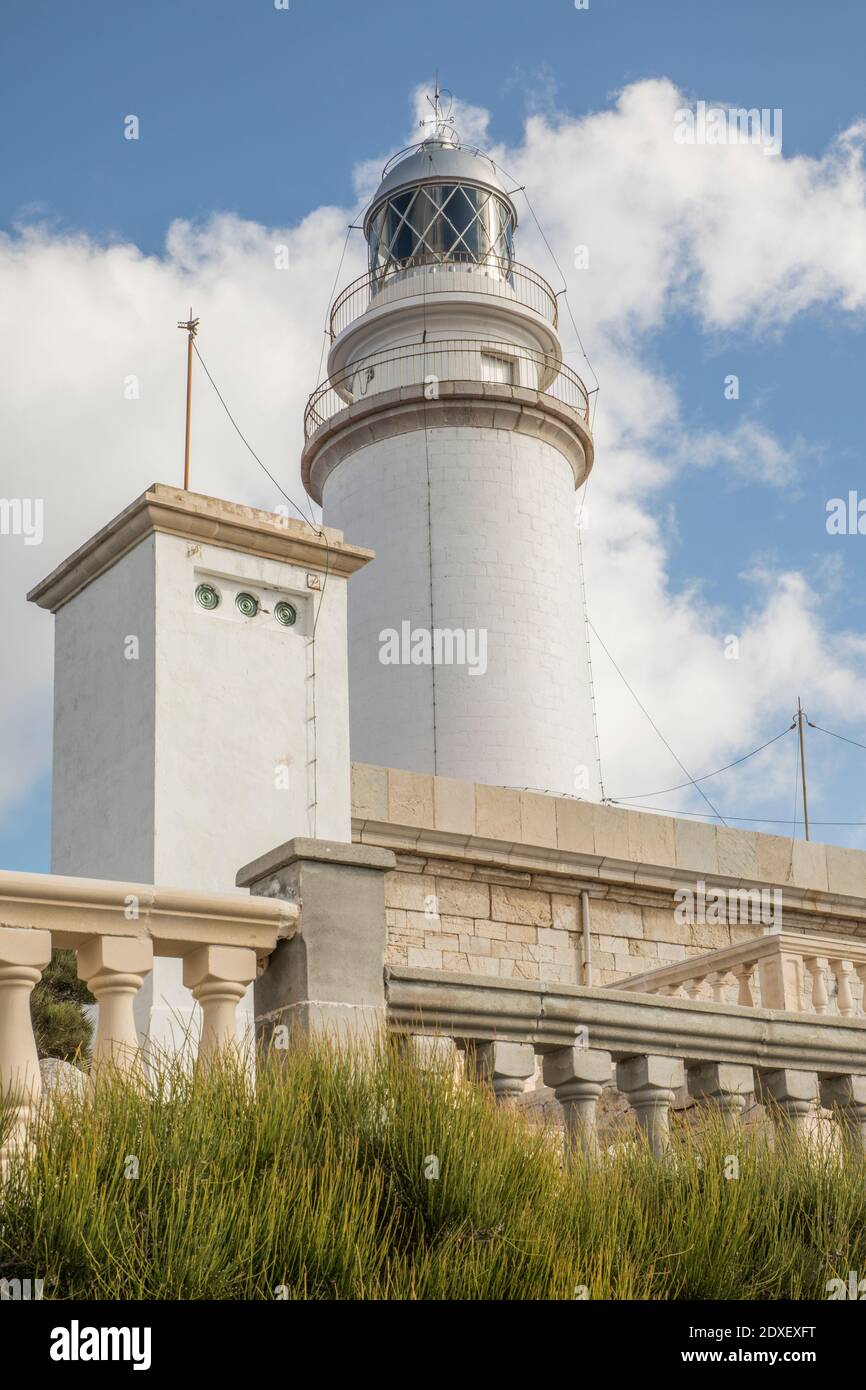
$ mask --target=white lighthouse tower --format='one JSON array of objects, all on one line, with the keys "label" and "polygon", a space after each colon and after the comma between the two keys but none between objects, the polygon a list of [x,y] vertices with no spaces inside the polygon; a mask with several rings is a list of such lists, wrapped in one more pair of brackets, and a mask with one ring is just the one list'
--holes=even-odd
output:
[{"label": "white lighthouse tower", "polygon": [[340,294],[332,309],[328,377],[311,398],[306,415],[302,478],[310,495],[323,505],[325,520],[375,550],[376,560],[354,579],[349,598],[350,743],[355,760],[493,784],[589,796],[598,795],[576,526],[575,494],[594,460],[586,388],[562,360],[556,296],[541,276],[514,259],[515,207],[500,172],[482,152],[464,147],[441,112],[437,90],[433,133],[389,163],[364,219],[370,271]]}]

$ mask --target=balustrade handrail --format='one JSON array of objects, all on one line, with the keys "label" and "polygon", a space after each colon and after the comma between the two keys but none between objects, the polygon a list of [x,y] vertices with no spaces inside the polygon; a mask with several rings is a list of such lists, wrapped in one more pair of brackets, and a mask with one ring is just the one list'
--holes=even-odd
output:
[{"label": "balustrade handrail", "polygon": [[822,1108],[862,1156],[866,1147],[866,1018],[826,1018],[818,1028],[810,1018],[766,1009],[745,1010],[725,1003],[644,995],[636,991],[483,978],[423,969],[387,968],[386,1002],[389,1031],[410,1041],[419,1060],[448,1059],[448,1047],[465,1052],[467,1068],[490,1083],[498,1102],[509,1102],[522,1093],[540,1055],[544,1080],[562,1105],[569,1139],[593,1153],[598,1147],[596,1104],[604,1088],[613,1084],[627,1098],[657,1157],[668,1151],[668,1115],[678,1096],[716,1105],[726,1125],[740,1124],[750,1095],[765,1103],[782,1136],[809,1140],[819,1132]]},{"label": "balustrade handrail", "polygon": [[12,1124],[0,1147],[0,1181],[14,1153],[27,1146],[30,1121],[43,1089],[30,1011],[30,996],[56,947],[77,952],[77,970],[100,1006],[91,1062],[92,1073],[107,1062],[128,1075],[139,1070],[141,1053],[134,1015],[134,999],[157,955],[183,960],[183,982],[200,1006],[202,1019],[197,1063],[205,1068],[236,1042],[236,1008],[278,941],[295,934],[301,909],[283,900],[235,892],[214,893],[104,880],[0,871],[0,1104],[12,1113]]},{"label": "balustrade handrail", "polygon": [[240,891],[208,892],[167,886],[62,875],[0,870],[0,927],[49,930],[56,949],[75,949],[93,936],[149,937],[153,940],[155,955],[178,957],[200,945],[245,945],[266,956],[273,950],[277,940],[293,934],[300,913],[297,905],[281,900],[249,895]]},{"label": "balustrade handrail", "polygon": [[[367,373],[371,383],[378,368],[397,369],[400,380],[390,385],[423,387],[428,377],[435,377],[439,383],[475,382],[506,392],[526,389],[518,385],[492,381],[482,376],[476,361],[482,353],[501,356],[516,364],[525,363],[551,377],[544,387],[536,388],[540,401],[547,397],[573,410],[585,425],[589,419],[589,399],[585,385],[575,371],[553,355],[498,340],[461,338],[457,339],[437,339],[385,349],[354,360],[339,372],[321,382],[309,399],[305,412],[304,427],[306,441],[338,413],[352,405],[350,384]],[[371,391],[362,398],[369,399],[377,393]]]},{"label": "balustrade handrail", "polygon": [[430,969],[393,966],[386,969],[386,1006],[390,1032],[441,1035],[469,1044],[493,1039],[530,1043],[538,1054],[566,1047],[606,1050],[619,1059],[650,1052],[690,1059],[749,1064],[762,1069],[790,1068],[814,1070],[824,1075],[866,1071],[866,1019],[828,1017],[817,1030],[812,1019],[762,1008],[746,1011],[730,1004],[642,995],[613,987],[566,985],[462,975]]},{"label": "balustrade handrail", "polygon": [[[520,263],[491,256],[481,264],[470,262],[434,263],[393,270],[385,275],[369,271],[358,277],[342,290],[331,308],[328,332],[332,341],[370,307],[374,307],[377,296],[384,291],[395,291],[405,286],[405,297],[457,291],[499,297],[531,309],[549,322],[555,330],[558,326],[558,303],[556,295],[546,280],[533,269]],[[394,298],[403,298],[402,293],[396,293]]]},{"label": "balustrade handrail", "polygon": [[[836,998],[836,1008],[843,1017],[866,1014],[866,941],[808,932],[772,931],[767,934],[616,981],[605,988],[655,995],[681,996],[684,991],[697,999],[702,988],[709,988],[716,1000],[724,998],[725,982],[735,978],[739,983],[739,1004],[753,1008],[751,977],[757,968],[763,1005],[793,1012],[828,1013],[832,997]],[[852,972],[860,982],[858,1001],[851,992]],[[807,973],[811,979],[811,991],[805,991]]]}]

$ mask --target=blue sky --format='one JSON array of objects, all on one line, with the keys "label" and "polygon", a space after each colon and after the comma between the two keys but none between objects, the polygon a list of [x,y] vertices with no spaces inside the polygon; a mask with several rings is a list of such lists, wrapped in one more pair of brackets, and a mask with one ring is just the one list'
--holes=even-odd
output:
[{"label": "blue sky", "polygon": [[[862,73],[866,10],[843,3],[646,3],[591,0],[586,12],[565,1],[484,5],[440,0],[435,7],[292,0],[286,13],[267,0],[155,0],[137,6],[91,1],[86,7],[6,0],[0,75],[0,129],[4,148],[0,219],[13,247],[27,223],[67,247],[79,232],[96,248],[120,241],[164,261],[168,228],[180,218],[200,228],[222,212],[266,228],[296,228],[317,209],[335,208],[329,237],[354,204],[353,170],[363,161],[386,156],[412,132],[412,91],[438,66],[442,84],[489,115],[489,142],[521,154],[521,174],[558,229],[550,172],[533,169],[524,127],[533,115],[556,127],[613,109],[622,88],[666,78],[688,99],[784,110],[783,159],[823,161],[832,142],[866,112]],[[629,313],[606,325],[595,307],[620,278],[601,247],[593,290],[569,273],[570,299],[591,355],[605,361],[601,401],[609,400],[616,353],[650,368],[677,398],[677,428],[641,445],[671,476],[639,500],[664,552],[666,600],[674,611],[682,595],[698,595],[704,630],[738,633],[767,599],[754,572],[801,573],[820,603],[821,642],[779,660],[779,672],[739,719],[707,707],[696,675],[688,765],[695,776],[723,763],[782,729],[801,693],[814,720],[866,743],[862,677],[866,537],[829,537],[825,525],[826,500],[858,487],[864,496],[864,313],[833,290],[764,323],[756,308],[707,321],[689,271],[664,309],[629,332]],[[47,869],[50,781],[45,750],[50,659],[44,641],[33,663],[34,749],[17,795],[0,804],[0,865]],[[815,819],[866,821],[866,752],[812,735]],[[665,690],[645,651],[618,631],[612,605],[603,636],[675,746],[683,720],[666,709]],[[752,467],[725,468],[717,442],[744,418],[777,441],[787,463],[774,482]],[[608,789],[628,792],[676,783],[677,769],[636,715],[633,752]],[[598,464],[602,525],[633,527],[632,514],[604,488],[634,432],[618,402]],[[791,817],[791,794],[758,773],[745,785],[729,780],[718,793],[728,809],[776,818]],[[744,256],[773,189],[743,199],[744,216],[723,225]],[[140,434],[141,468],[117,483],[118,506],[161,471]],[[831,699],[811,665],[830,653],[854,673]],[[590,609],[604,612],[607,580],[602,552],[587,554]],[[611,692],[602,741],[615,755],[626,706]],[[557,248],[582,240],[585,220],[578,187]],[[657,210],[637,201],[629,232],[637,256]],[[87,301],[63,302],[51,310],[69,331],[88,319]],[[273,424],[274,458],[298,420],[295,404]],[[816,276],[838,255],[830,226],[825,243],[810,253]],[[55,549],[47,547],[28,583],[55,564],[70,546],[58,533]],[[842,826],[813,837],[866,845],[864,829]],[[0,617],[10,647],[21,596],[16,587]],[[133,150],[118,134],[127,113],[139,115],[142,137]],[[60,483],[61,460],[40,462],[46,499]],[[671,228],[665,255],[687,257],[682,222]],[[739,404],[725,401],[720,383],[731,372],[742,380]],[[706,809],[691,795],[661,800],[670,810]],[[339,251],[320,272],[322,311]],[[778,245],[800,233],[795,201]],[[74,537],[77,543],[107,517],[95,511]],[[813,194],[827,179],[823,163],[809,186]],[[22,424],[20,466],[27,465],[27,426]],[[614,679],[595,652],[600,683]],[[555,268],[536,259],[539,269],[556,283]],[[664,641],[665,611],[652,617]],[[308,390],[310,366],[296,367]],[[230,383],[231,358],[218,359]],[[313,361],[319,342],[307,331]],[[696,465],[702,439],[707,466]],[[19,739],[6,725],[10,751]]]},{"label": "blue sky", "polygon": [[[323,0],[290,0],[289,11],[276,11],[271,0],[153,0],[135,6],[92,0],[85,7],[34,0],[5,0],[0,126],[4,133],[3,222],[35,204],[70,224],[130,236],[145,250],[158,250],[172,217],[198,217],[225,206],[276,226],[319,204],[344,201],[349,195],[351,166],[360,154],[391,149],[395,130],[404,119],[407,92],[438,66],[442,83],[492,112],[495,139],[513,142],[528,110],[551,101],[576,115],[605,105],[613,91],[639,78],[667,75],[684,90],[784,109],[786,151],[816,152],[864,106],[862,55],[866,38],[866,11],[841,0],[816,5],[805,0],[728,0],[723,7],[697,4],[692,0],[590,0],[589,10],[577,12],[570,0],[502,0],[494,6],[439,0],[434,8],[382,0],[369,4]],[[115,136],[118,114],[139,112],[147,128],[134,169]]]}]

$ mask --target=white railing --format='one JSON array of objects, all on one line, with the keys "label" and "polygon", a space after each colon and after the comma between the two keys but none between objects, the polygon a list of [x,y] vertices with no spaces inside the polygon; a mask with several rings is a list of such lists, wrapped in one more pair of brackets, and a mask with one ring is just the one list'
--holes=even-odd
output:
[{"label": "white railing", "polygon": [[304,420],[305,439],[309,440],[321,427],[351,405],[400,388],[417,388],[420,392],[438,389],[439,384],[466,382],[484,386],[532,392],[542,404],[545,399],[566,407],[584,425],[588,425],[590,410],[587,390],[580,377],[557,357],[498,339],[436,339],[384,349],[355,360],[320,384],[309,399]]},{"label": "white railing", "polygon": [[866,940],[830,937],[822,934],[772,931],[761,937],[614,982],[609,988],[647,994],[735,1003],[746,1008],[755,1007],[846,1018],[866,1016]]},{"label": "white railing", "polygon": [[233,893],[204,893],[119,882],[0,871],[0,1103],[12,1116],[11,1128],[0,1149],[0,1176],[14,1151],[27,1142],[28,1125],[41,1096],[41,1077],[30,1011],[30,996],[55,948],[76,951],[78,973],[99,1003],[98,1020],[91,1061],[91,1073],[106,1062],[128,1074],[139,1066],[140,1048],[132,1006],[156,955],[183,959],[183,981],[202,1009],[197,1064],[206,1068],[237,1039],[237,1005],[280,939],[294,935],[299,917],[298,906],[279,900]]},{"label": "white railing", "polygon": [[331,310],[330,321],[330,336],[333,340],[368,309],[377,308],[417,296],[425,297],[441,293],[455,293],[491,296],[528,307],[556,328],[558,323],[558,305],[556,295],[543,277],[526,265],[490,256],[483,263],[449,262],[415,265],[405,269],[392,269],[385,275],[367,272],[349,284],[338,296]]}]

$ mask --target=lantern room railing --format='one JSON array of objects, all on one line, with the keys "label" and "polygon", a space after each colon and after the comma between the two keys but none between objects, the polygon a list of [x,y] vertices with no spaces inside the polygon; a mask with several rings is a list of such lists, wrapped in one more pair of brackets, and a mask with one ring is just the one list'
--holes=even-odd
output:
[{"label": "lantern room railing", "polygon": [[555,328],[558,324],[558,307],[556,295],[544,278],[529,267],[490,255],[480,264],[464,261],[447,261],[414,265],[398,270],[391,269],[386,275],[369,272],[353,281],[340,293],[330,312],[330,338],[334,339],[367,310],[412,297],[448,292],[469,293],[496,297],[531,309]]}]

